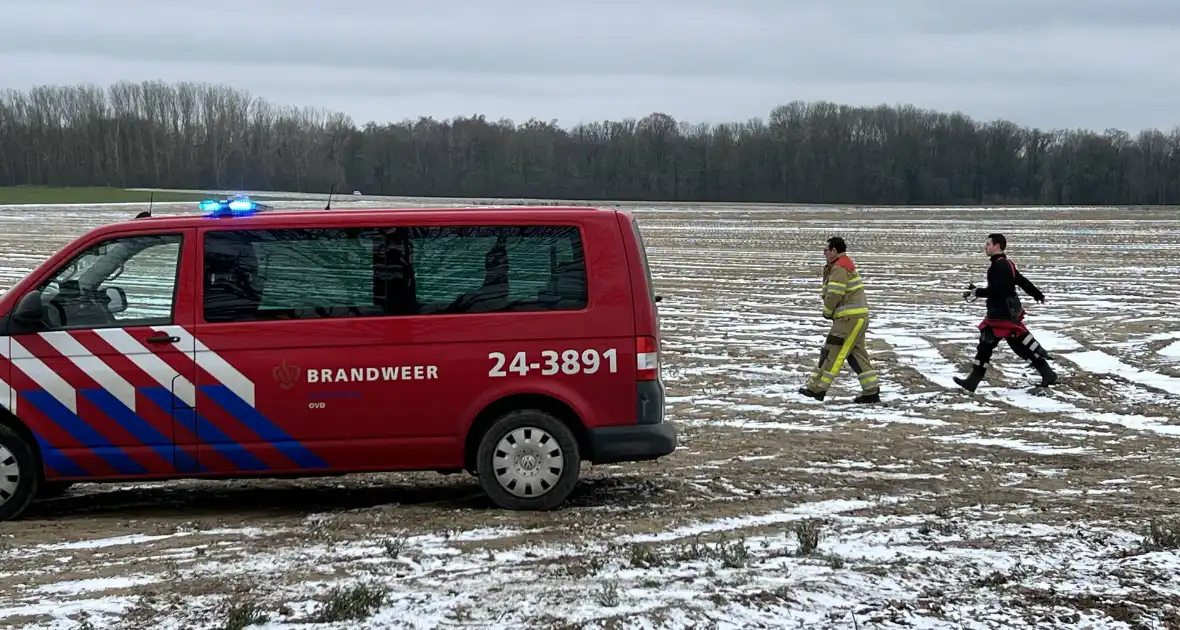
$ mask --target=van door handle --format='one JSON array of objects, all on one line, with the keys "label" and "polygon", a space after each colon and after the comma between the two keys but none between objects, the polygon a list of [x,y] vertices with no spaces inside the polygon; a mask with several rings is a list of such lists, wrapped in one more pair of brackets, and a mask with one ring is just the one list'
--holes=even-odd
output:
[{"label": "van door handle", "polygon": [[181,340],[176,336],[171,336],[163,334],[152,336],[147,338],[146,341],[150,343],[177,343]]}]

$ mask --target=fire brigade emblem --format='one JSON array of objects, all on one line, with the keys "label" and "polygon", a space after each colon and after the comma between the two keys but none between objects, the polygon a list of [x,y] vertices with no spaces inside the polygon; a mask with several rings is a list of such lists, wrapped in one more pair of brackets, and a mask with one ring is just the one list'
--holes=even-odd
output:
[{"label": "fire brigade emblem", "polygon": [[300,377],[301,372],[300,368],[289,364],[284,360],[280,365],[276,366],[272,369],[272,375],[277,384],[285,391],[292,389],[297,383]]}]

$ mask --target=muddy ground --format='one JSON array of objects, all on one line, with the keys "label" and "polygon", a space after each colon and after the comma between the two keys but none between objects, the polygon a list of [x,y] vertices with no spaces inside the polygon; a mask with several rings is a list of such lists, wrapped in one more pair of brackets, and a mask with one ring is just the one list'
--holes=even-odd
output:
[{"label": "muddy ground", "polygon": [[[18,522],[0,524],[0,628],[139,628],[342,627],[713,627],[1180,628],[1178,497],[1180,413],[1180,332],[1174,313],[1180,292],[1169,276],[1180,266],[1180,223],[1172,209],[970,210],[638,207],[661,301],[670,419],[681,427],[681,449],[661,461],[584,469],[585,480],[566,509],[545,514],[492,510],[472,477],[432,474],[361,475],[329,479],[77,486],[63,498],[38,503]],[[883,405],[851,405],[856,383],[846,370],[823,404],[796,395],[827,331],[818,303],[823,241],[833,234],[845,236],[866,280],[871,309],[870,350],[883,382]],[[949,378],[967,371],[984,308],[959,296],[968,281],[984,285],[983,239],[994,230],[1008,235],[1010,257],[1049,297],[1043,306],[1026,297],[1030,328],[1054,355],[1061,383],[1047,390],[1032,387],[1036,375],[1003,345],[996,350],[996,369],[974,396],[958,390]],[[0,273],[5,287],[37,258],[90,225],[126,215],[126,208],[0,210],[0,247],[19,252]],[[31,243],[52,224],[63,230]]]}]

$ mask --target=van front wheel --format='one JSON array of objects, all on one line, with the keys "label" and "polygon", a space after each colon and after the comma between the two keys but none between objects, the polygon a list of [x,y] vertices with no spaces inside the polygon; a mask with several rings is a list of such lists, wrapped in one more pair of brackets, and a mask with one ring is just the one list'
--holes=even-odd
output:
[{"label": "van front wheel", "polygon": [[565,424],[547,413],[532,409],[511,411],[495,421],[481,439],[477,455],[477,468],[481,486],[495,504],[502,508],[516,510],[549,510],[563,503],[578,482],[581,460],[575,436]]},{"label": "van front wheel", "polygon": [[32,501],[37,491],[40,479],[36,465],[36,459],[31,446],[19,435],[6,426],[0,424],[0,521],[12,520],[19,516]]}]

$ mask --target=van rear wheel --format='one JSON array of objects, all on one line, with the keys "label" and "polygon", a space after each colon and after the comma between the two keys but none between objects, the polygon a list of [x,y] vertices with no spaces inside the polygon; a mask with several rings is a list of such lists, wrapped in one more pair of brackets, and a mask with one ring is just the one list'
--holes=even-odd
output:
[{"label": "van rear wheel", "polygon": [[482,437],[477,454],[477,469],[481,486],[495,504],[502,508],[516,510],[550,510],[563,503],[577,484],[581,461],[576,438],[570,428],[548,413],[533,409],[522,409],[510,412],[496,420]]},{"label": "van rear wheel", "polygon": [[33,500],[39,483],[39,479],[35,456],[31,446],[18,434],[8,427],[0,424],[0,521],[12,520],[21,514]]}]

